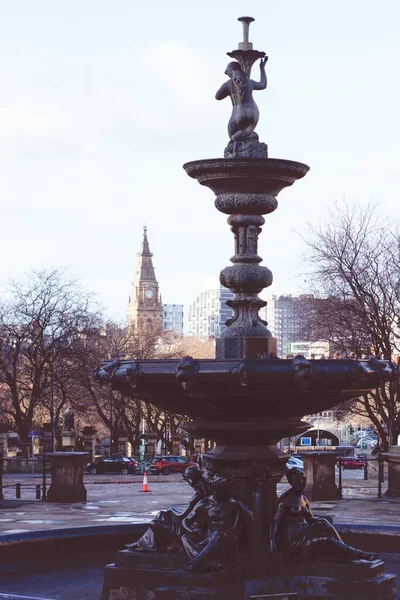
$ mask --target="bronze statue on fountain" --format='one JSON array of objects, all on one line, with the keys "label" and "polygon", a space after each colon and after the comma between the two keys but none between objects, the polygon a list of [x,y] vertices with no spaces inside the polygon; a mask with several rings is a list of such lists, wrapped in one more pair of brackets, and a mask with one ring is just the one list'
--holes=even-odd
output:
[{"label": "bronze statue on fountain", "polygon": [[[238,48],[227,54],[233,59],[226,71],[229,78],[216,93],[217,100],[230,96],[233,107],[228,127],[230,140],[222,158],[203,159],[184,164],[185,173],[214,192],[216,209],[227,215],[234,238],[234,252],[230,264],[220,272],[220,282],[235,294],[228,303],[234,313],[216,344],[216,360],[185,358],[178,360],[106,360],[93,374],[99,383],[110,385],[128,397],[143,398],[157,406],[190,419],[183,428],[194,437],[204,437],[215,441],[215,448],[204,456],[205,478],[199,491],[192,482],[198,496],[183,513],[164,511],[153,521],[145,535],[129,549],[118,554],[115,564],[105,568],[104,600],[128,597],[134,586],[157,598],[157,589],[164,589],[166,563],[171,570],[168,585],[180,590],[196,585],[212,587],[216,595],[206,597],[242,600],[251,592],[269,593],[282,590],[283,581],[298,593],[299,599],[314,596],[306,584],[306,574],[293,571],[298,555],[309,559],[301,564],[313,563],[317,547],[329,558],[343,545],[329,521],[315,521],[302,492],[303,481],[292,477],[293,486],[277,508],[276,486],[284,474],[286,457],[276,446],[282,438],[301,434],[310,427],[302,419],[304,415],[317,413],[372,390],[394,376],[390,363],[372,358],[363,360],[306,360],[302,355],[290,360],[271,360],[264,357],[276,356],[277,342],[258,313],[267,303],[257,295],[272,283],[272,274],[258,254],[258,239],[265,221],[264,216],[276,210],[278,194],[306,175],[310,167],[302,163],[268,156],[267,145],[259,142],[255,129],[259,115],[252,92],[266,88],[265,52],[254,50],[249,38],[250,17],[241,17],[244,37]],[[369,582],[363,599],[380,597],[380,590],[392,580],[374,578]],[[271,544],[284,550],[286,559],[282,572],[276,567],[275,554],[269,552]],[[327,600],[347,595],[338,591],[335,581],[340,579],[340,571],[330,582]],[[232,565],[236,565],[233,585],[221,573]],[[251,80],[251,68],[260,59],[260,81]],[[155,567],[148,573],[151,556],[155,565],[163,564],[159,573]],[[343,582],[343,590],[351,589],[354,581]],[[135,574],[135,578],[127,578],[127,564]],[[174,599],[192,597],[176,591]],[[230,482],[229,487],[216,485],[217,481]],[[129,552],[135,548],[154,552]],[[217,569],[207,576],[202,571]],[[297,506],[301,514],[294,521]],[[369,570],[362,577],[372,577]]]},{"label": "bronze statue on fountain", "polygon": [[183,547],[180,542],[183,530],[181,525],[187,517],[201,500],[211,494],[210,482],[204,476],[202,471],[199,467],[193,466],[187,468],[183,474],[183,479],[196,491],[185,510],[181,512],[177,509],[173,507],[165,511],[160,511],[151,523],[145,533],[136,541],[126,546],[130,551],[167,552],[183,552]]},{"label": "bronze statue on fountain", "polygon": [[295,467],[288,470],[287,475],[291,488],[281,496],[278,502],[278,507],[271,526],[270,539],[270,552],[280,551],[286,560],[317,560],[336,559],[344,561],[355,560],[376,560],[377,556],[352,547],[344,542],[334,527],[330,517],[314,517],[307,498],[303,494],[306,483],[305,473],[300,469]]}]

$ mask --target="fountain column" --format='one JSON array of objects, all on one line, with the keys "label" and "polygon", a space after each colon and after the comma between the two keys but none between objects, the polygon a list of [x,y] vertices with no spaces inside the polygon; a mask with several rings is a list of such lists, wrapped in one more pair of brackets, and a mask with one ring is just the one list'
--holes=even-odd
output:
[{"label": "fountain column", "polygon": [[[254,50],[249,38],[249,25],[254,20],[250,17],[241,17],[244,38],[237,49],[227,54],[236,60],[230,63],[225,72],[230,78],[215,94],[218,101],[230,95],[234,109],[228,125],[230,140],[224,152],[224,158],[193,161],[184,165],[187,174],[212,190],[215,195],[215,207],[227,216],[234,238],[234,253],[230,260],[232,264],[221,271],[220,282],[234,293],[233,299],[227,302],[234,312],[220,338],[216,340],[216,359],[239,359],[243,361],[237,370],[238,384],[244,388],[252,387],[245,361],[251,359],[269,360],[277,351],[277,342],[258,313],[266,303],[257,295],[272,284],[273,276],[268,268],[260,265],[262,259],[258,254],[258,239],[265,221],[264,216],[275,211],[278,205],[277,198],[280,191],[306,175],[310,167],[299,162],[268,158],[268,146],[260,141],[254,130],[258,120],[258,109],[252,97],[253,91],[263,89],[267,86],[265,67],[267,59],[264,52]],[[272,411],[270,419],[247,420],[245,404],[242,422],[230,422],[228,413],[216,423],[197,419],[185,427],[195,437],[202,435],[216,441],[216,448],[205,455],[205,464],[209,476],[220,476],[232,479],[236,496],[250,507],[255,516],[249,549],[251,573],[255,575],[263,572],[268,561],[269,527],[276,508],[276,485],[282,476],[286,458],[275,445],[284,435],[294,435],[306,430],[307,426],[297,420],[275,420]],[[260,82],[250,79],[252,65],[260,59]]]}]

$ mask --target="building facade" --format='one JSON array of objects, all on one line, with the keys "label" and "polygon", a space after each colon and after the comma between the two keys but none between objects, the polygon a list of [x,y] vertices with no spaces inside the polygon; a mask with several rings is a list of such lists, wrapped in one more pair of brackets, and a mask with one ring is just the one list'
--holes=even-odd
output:
[{"label": "building facade", "polygon": [[147,327],[158,328],[162,328],[163,322],[163,307],[156,278],[147,236],[147,229],[145,226],[143,230],[143,236],[140,251],[138,255],[134,279],[131,286],[128,304],[128,325],[140,328]]},{"label": "building facade", "polygon": [[203,291],[190,306],[188,310],[187,321],[187,335],[198,337],[216,338],[221,336],[222,331],[226,328],[225,322],[233,316],[233,311],[230,307],[226,305],[227,301],[233,298],[234,294],[229,290],[221,285],[216,288]]},{"label": "building facade", "polygon": [[260,309],[260,316],[268,322],[268,327],[273,335],[277,340],[277,355],[284,358],[292,353],[291,345],[295,342],[299,342],[303,340],[303,333],[301,330],[301,301],[309,299],[309,296],[273,295],[267,299],[267,306]]},{"label": "building facade", "polygon": [[163,329],[174,331],[178,336],[183,336],[184,318],[183,305],[179,304],[163,304]]},{"label": "building facade", "polygon": [[291,345],[291,354],[295,355],[299,354],[303,355],[306,359],[315,359],[332,358],[333,351],[332,346],[329,341],[325,341],[321,340],[323,341],[307,342],[302,341],[298,342],[293,342]]}]

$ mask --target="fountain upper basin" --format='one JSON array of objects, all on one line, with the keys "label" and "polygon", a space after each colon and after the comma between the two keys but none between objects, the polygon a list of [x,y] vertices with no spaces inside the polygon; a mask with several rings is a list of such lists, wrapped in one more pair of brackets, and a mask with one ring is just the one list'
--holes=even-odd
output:
[{"label": "fountain upper basin", "polygon": [[258,419],[300,417],[327,409],[347,399],[354,398],[375,388],[394,375],[391,364],[372,357],[368,360],[307,360],[300,356],[290,360],[271,359],[219,360],[194,360],[190,356],[179,360],[116,360],[103,362],[95,372],[95,377],[101,384],[106,383],[127,396],[141,398],[174,413],[212,421],[219,420],[242,421],[245,412],[247,419]]}]

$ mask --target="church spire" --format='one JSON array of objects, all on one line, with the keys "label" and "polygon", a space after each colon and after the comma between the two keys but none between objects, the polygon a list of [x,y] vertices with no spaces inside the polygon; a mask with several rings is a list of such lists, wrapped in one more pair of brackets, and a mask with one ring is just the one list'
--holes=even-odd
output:
[{"label": "church spire", "polygon": [[154,328],[162,327],[163,317],[163,308],[159,292],[159,288],[155,273],[147,235],[147,227],[144,225],[141,245],[137,260],[135,275],[131,287],[131,292],[129,296],[128,309],[128,325],[133,325],[137,327],[150,326]]},{"label": "church spire", "polygon": [[138,252],[138,256],[143,255],[152,257],[153,256],[150,250],[147,235],[147,228],[145,225],[143,228],[143,236],[142,240],[141,249],[139,253]]},{"label": "church spire", "polygon": [[142,282],[153,282],[157,283],[153,264],[152,259],[153,254],[151,253],[147,236],[147,228],[148,227],[144,226],[143,231],[143,235],[141,245],[140,252],[137,254],[138,258],[135,276],[135,281],[138,285]]}]

